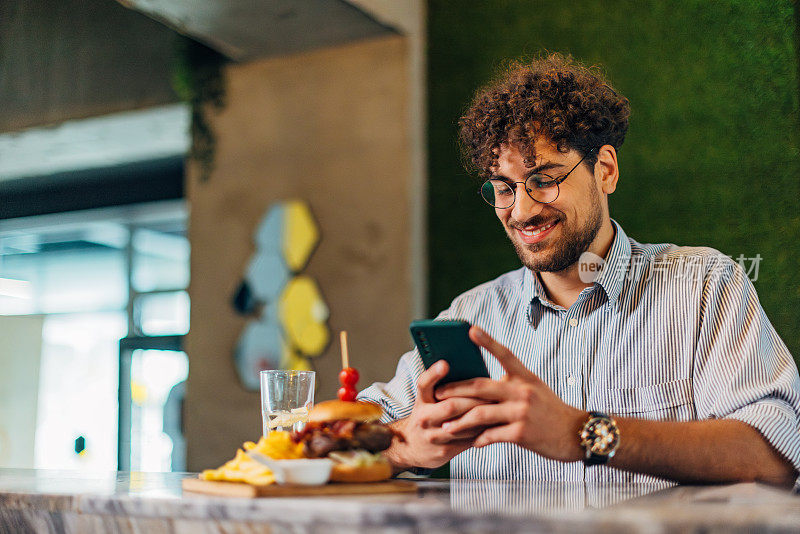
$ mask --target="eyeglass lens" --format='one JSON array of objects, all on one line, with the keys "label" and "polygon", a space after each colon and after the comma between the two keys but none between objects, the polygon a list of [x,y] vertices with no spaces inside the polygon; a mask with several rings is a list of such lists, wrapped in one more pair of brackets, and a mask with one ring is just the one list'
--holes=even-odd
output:
[{"label": "eyeglass lens", "polygon": [[[507,208],[513,205],[516,197],[516,183],[512,184],[498,179],[490,179],[485,182],[481,189],[481,195],[486,202],[494,207],[502,209]],[[558,197],[559,191],[559,186],[549,177],[542,175],[532,175],[525,181],[525,187],[528,194],[535,200],[541,203],[551,203]]]}]

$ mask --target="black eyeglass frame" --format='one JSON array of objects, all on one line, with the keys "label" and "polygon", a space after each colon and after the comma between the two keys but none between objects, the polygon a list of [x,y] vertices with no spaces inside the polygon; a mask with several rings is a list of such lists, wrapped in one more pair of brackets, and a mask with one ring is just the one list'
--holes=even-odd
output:
[{"label": "black eyeglass frame", "polygon": [[[597,150],[596,146],[585,153],[584,155],[572,169],[560,178],[555,178],[545,173],[534,173],[527,177],[525,181],[508,181],[496,178],[487,179],[481,186],[478,192],[482,199],[489,205],[497,209],[509,209],[515,204],[517,195],[516,190],[516,185],[522,183],[526,192],[531,199],[538,203],[544,204],[548,204],[556,201],[560,194],[560,189],[559,185],[565,181],[572,173],[589,155]],[[494,181],[499,181],[510,186],[514,196],[512,203],[508,206],[500,208],[489,202],[482,194],[483,186]],[[545,183],[547,187],[558,187],[555,198],[548,202],[538,200],[531,195],[531,190],[528,186],[528,182],[535,177],[539,177],[544,176],[550,179],[548,181],[536,180],[534,181],[540,184]]]}]

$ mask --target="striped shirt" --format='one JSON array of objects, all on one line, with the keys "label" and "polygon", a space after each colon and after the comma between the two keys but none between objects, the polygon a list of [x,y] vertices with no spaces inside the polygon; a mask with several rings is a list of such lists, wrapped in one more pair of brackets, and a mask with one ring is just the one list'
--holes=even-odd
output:
[{"label": "striped shirt", "polygon": [[[567,403],[577,408],[651,420],[684,421],[724,418],[740,420],[755,428],[800,471],[800,380],[795,362],[763,311],[753,285],[740,264],[716,250],[704,247],[680,247],[670,244],[641,244],[629,238],[614,220],[614,241],[593,284],[583,290],[568,310],[549,301],[538,276],[527,268],[514,270],[458,296],[438,319],[462,319],[479,326],[508,348]],[[655,477],[621,471],[608,466],[585,467],[582,462],[564,463],[547,459],[511,443],[498,443],[479,449],[468,449],[451,460],[452,478],[520,479],[549,481],[653,483],[661,481]],[[424,369],[419,353],[414,349],[401,357],[394,377],[387,383],[376,383],[359,393],[359,399],[383,406],[385,423],[409,416],[415,399],[417,379]],[[496,380],[504,374],[501,365],[481,348],[490,376]]]}]

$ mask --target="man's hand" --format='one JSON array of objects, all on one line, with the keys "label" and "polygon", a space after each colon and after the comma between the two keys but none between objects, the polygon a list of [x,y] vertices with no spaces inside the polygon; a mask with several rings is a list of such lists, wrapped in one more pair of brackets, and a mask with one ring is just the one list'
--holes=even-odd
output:
[{"label": "man's hand", "polygon": [[391,426],[402,435],[402,440],[395,440],[391,447],[384,453],[397,472],[413,467],[434,468],[441,466],[458,454],[471,447],[474,439],[482,429],[474,428],[461,432],[449,432],[442,429],[442,423],[463,415],[473,408],[485,402],[479,399],[454,397],[438,403],[434,397],[434,388],[437,382],[447,375],[450,366],[442,359],[420,375],[417,384],[418,394],[410,416],[395,423]]},{"label": "man's hand", "polygon": [[483,430],[474,441],[474,447],[482,447],[492,443],[505,442],[515,443],[548,458],[564,461],[575,461],[583,458],[583,450],[579,443],[578,433],[589,414],[566,404],[540,379],[526,368],[508,349],[497,342],[478,327],[473,326],[469,333],[471,340],[494,355],[507,373],[500,381],[480,378],[449,384],[436,389],[436,398],[443,402],[472,398],[483,402],[471,409],[462,417],[442,424],[442,430],[455,435]]}]

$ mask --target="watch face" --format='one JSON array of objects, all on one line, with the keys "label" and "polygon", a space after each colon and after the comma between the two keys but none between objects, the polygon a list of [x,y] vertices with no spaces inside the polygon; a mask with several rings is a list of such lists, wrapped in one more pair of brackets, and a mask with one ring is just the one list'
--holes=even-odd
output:
[{"label": "watch face", "polygon": [[581,433],[581,445],[594,454],[603,455],[608,455],[614,452],[619,442],[619,432],[615,423],[612,419],[605,417],[597,417],[590,420],[584,427]]}]

